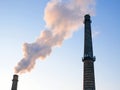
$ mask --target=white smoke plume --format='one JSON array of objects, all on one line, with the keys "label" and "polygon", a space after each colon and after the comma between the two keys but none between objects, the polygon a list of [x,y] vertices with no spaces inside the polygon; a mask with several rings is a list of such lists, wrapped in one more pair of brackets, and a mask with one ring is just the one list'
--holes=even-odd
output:
[{"label": "white smoke plume", "polygon": [[26,43],[23,46],[24,57],[23,58],[20,62],[19,61],[16,67],[15,65],[15,73],[19,73],[20,74],[31,71],[34,68],[36,60],[39,59],[43,59],[50,55],[51,52],[53,47],[61,46],[63,41],[71,36],[74,31],[79,30],[77,29],[83,25],[83,18],[85,14],[88,14],[93,15],[94,13],[94,0],[52,0],[50,1],[49,1],[45,9],[44,19],[46,23],[46,29],[42,31],[40,35],[35,42],[30,44]]}]

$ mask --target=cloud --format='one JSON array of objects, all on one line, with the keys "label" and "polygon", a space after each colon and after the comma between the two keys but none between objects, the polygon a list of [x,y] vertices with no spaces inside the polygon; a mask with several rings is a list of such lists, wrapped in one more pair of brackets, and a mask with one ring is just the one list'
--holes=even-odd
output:
[{"label": "cloud", "polygon": [[92,35],[93,38],[99,35],[101,33],[98,31],[94,31],[93,30]]}]

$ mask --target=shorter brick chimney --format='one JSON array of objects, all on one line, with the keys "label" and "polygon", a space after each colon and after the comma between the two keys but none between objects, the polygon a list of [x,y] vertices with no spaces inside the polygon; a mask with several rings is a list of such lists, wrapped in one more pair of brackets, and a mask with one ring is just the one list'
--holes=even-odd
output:
[{"label": "shorter brick chimney", "polygon": [[18,79],[18,75],[13,75],[12,86],[11,90],[17,90],[17,85]]}]

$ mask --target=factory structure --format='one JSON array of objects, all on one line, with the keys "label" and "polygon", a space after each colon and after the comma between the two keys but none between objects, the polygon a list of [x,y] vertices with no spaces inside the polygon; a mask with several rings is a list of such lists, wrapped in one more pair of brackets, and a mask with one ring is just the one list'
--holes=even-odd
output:
[{"label": "factory structure", "polygon": [[93,56],[93,51],[92,40],[91,25],[90,15],[85,15],[84,18],[84,28],[85,26],[84,35],[84,55],[82,59],[83,63],[84,63],[83,78],[83,90],[95,90],[95,81],[94,70],[94,66],[95,56]]},{"label": "factory structure", "polygon": [[11,90],[17,90],[18,77],[18,75],[14,74],[16,75],[13,75],[12,85]]},{"label": "factory structure", "polygon": [[[89,16],[88,14],[84,16],[84,30],[85,28],[84,33],[84,54],[82,59],[83,63],[83,67],[84,65],[83,70],[84,68],[83,73],[83,90],[95,90],[95,81],[94,70],[94,66],[95,56],[93,56],[93,51],[92,40],[91,25],[90,14]],[[13,75],[12,85],[11,90],[17,90],[18,76],[19,75]]]}]

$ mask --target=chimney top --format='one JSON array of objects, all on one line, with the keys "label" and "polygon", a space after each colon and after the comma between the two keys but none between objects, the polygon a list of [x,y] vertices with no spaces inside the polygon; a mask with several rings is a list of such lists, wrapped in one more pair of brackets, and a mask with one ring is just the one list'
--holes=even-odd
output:
[{"label": "chimney top", "polygon": [[88,14],[87,13],[84,17],[86,18],[84,19],[90,19],[90,15]]},{"label": "chimney top", "polygon": [[87,22],[91,23],[90,16],[91,15],[87,14],[84,16],[84,24]]},{"label": "chimney top", "polygon": [[16,75],[13,75],[13,80],[18,80],[18,75],[14,74]]}]

